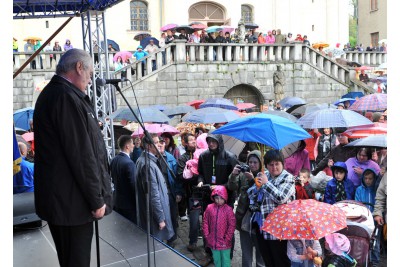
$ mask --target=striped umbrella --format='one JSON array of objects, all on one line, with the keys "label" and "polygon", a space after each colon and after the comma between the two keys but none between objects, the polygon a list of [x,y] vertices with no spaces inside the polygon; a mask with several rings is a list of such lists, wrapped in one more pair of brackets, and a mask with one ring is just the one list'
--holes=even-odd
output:
[{"label": "striped umbrella", "polygon": [[370,112],[379,111],[383,111],[387,109],[387,94],[378,93],[374,93],[374,94],[367,95],[360,98],[352,104],[349,108],[350,110],[359,111],[372,111]]},{"label": "striped umbrella", "polygon": [[349,127],[343,134],[349,138],[363,138],[371,136],[386,134],[387,134],[387,125],[388,124],[384,123],[375,122],[373,125],[369,125],[353,127]]}]

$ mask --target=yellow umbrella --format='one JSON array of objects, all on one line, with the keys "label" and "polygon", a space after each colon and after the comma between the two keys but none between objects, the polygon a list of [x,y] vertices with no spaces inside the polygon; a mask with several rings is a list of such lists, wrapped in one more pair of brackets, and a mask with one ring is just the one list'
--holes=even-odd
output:
[{"label": "yellow umbrella", "polygon": [[319,42],[312,44],[312,47],[315,49],[319,49],[320,47],[324,48],[329,47],[329,44],[325,42]]},{"label": "yellow umbrella", "polygon": [[24,41],[31,40],[38,41],[42,41],[42,38],[33,36],[28,36],[30,37],[26,37],[24,40]]}]

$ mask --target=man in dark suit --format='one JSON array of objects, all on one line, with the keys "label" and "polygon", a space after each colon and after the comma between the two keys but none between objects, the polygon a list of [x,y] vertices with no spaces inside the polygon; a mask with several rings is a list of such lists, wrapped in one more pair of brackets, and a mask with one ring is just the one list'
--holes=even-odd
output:
[{"label": "man in dark suit", "polygon": [[56,73],[40,94],[36,103],[33,119],[35,126],[35,165],[34,182],[35,206],[37,215],[43,220],[47,221],[56,248],[60,266],[89,267],[91,258],[91,250],[94,228],[93,222],[112,212],[112,195],[107,152],[102,133],[100,129],[96,114],[86,93],[87,86],[91,84],[93,69],[92,59],[86,51],[79,49],[70,49],[61,57],[56,69]]},{"label": "man in dark suit", "polygon": [[120,151],[112,160],[110,165],[111,171],[111,175],[114,185],[114,192],[113,196],[114,202],[114,210],[131,221],[136,224],[137,223],[136,219],[135,180],[135,172],[136,168],[135,163],[131,160],[129,155],[132,153],[134,147],[133,138],[129,135],[122,135],[118,140],[118,144]]}]

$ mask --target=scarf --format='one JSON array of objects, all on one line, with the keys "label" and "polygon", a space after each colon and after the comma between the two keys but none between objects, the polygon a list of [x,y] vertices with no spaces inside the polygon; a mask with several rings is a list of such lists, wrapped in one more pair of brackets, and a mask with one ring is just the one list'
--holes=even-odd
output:
[{"label": "scarf", "polygon": [[330,140],[331,142],[330,138],[331,140],[331,135],[324,135],[323,138],[322,143],[323,141],[323,152],[325,156],[330,150],[331,148]]},{"label": "scarf", "polygon": [[342,181],[337,181],[336,191],[335,198],[336,202],[343,201],[341,200],[346,200],[346,194],[344,186],[344,180]]}]

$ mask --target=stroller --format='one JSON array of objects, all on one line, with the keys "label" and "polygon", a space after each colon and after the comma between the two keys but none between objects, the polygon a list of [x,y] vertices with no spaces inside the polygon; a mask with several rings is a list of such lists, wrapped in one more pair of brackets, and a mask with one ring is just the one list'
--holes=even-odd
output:
[{"label": "stroller", "polygon": [[368,267],[370,259],[370,253],[372,250],[375,243],[374,240],[376,234],[373,217],[369,209],[365,205],[360,202],[352,200],[345,200],[332,204],[343,210],[346,214],[347,220],[347,227],[337,232],[346,236],[349,240],[351,245],[351,249],[349,255],[354,258],[357,262],[357,267]]}]

